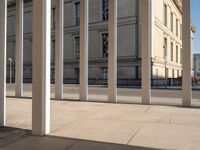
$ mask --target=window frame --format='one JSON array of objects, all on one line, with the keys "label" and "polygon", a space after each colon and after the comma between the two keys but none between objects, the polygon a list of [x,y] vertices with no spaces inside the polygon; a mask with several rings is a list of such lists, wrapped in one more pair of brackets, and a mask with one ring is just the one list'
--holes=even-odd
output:
[{"label": "window frame", "polygon": [[75,3],[74,1],[75,13],[75,25],[78,26],[80,25],[80,1],[76,1]]},{"label": "window frame", "polygon": [[168,7],[166,3],[164,3],[164,24],[167,28],[168,20],[167,16],[169,15],[167,15],[168,13]]}]

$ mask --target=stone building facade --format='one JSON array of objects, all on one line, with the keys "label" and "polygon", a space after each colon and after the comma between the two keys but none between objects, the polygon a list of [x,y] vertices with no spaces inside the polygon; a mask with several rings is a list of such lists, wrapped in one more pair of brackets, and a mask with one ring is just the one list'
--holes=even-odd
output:
[{"label": "stone building facade", "polygon": [[193,65],[194,75],[196,76],[200,76],[200,54],[198,53],[194,54],[193,55]]},{"label": "stone building facade", "polygon": [[[175,0],[160,0],[154,3],[153,9],[155,10],[153,16],[154,17],[153,28],[154,40],[151,60],[152,62],[152,79],[156,80],[159,79],[159,84],[163,84],[165,78],[178,78],[182,76],[182,42],[181,38],[182,34],[181,32],[182,26],[182,14]],[[140,0],[118,0],[118,84],[135,84],[140,83],[141,75],[141,61],[140,38],[140,11]],[[108,0],[90,0],[89,3],[89,84],[103,84],[107,82],[108,69],[108,35]],[[79,50],[80,46],[79,35],[80,9],[80,4],[78,0],[65,0],[64,3],[64,83],[78,83],[79,73]],[[31,82],[32,74],[32,0],[25,0],[24,9],[24,82]],[[11,0],[8,5],[8,35],[7,50],[8,52],[7,57],[12,59],[12,76],[14,80],[15,66],[15,18],[15,3]],[[55,53],[55,1],[52,5],[52,28],[51,57],[52,63],[51,76],[53,81],[54,77]],[[7,77],[9,78],[10,74],[10,70],[9,67],[11,62],[8,61]]]}]

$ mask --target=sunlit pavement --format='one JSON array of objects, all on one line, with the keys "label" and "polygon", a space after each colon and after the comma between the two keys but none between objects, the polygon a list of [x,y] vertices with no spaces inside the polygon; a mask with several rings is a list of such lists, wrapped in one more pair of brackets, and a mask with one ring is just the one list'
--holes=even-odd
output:
[{"label": "sunlit pavement", "polygon": [[193,93],[193,107],[189,108],[185,108],[181,107],[181,91],[177,90],[152,90],[152,106],[139,104],[141,100],[140,93],[140,89],[118,89],[118,99],[119,103],[115,104],[110,103],[106,103],[106,95],[107,89],[105,88],[89,87],[89,98],[91,102],[84,102],[78,101],[78,87],[66,85],[64,91],[65,100],[59,101],[53,99],[54,95],[52,86],[51,117],[51,132],[48,136],[40,137],[31,135],[31,85],[26,84],[24,88],[25,90],[23,98],[14,98],[14,85],[8,85],[7,100],[7,125],[11,128],[0,128],[0,149],[53,149],[57,150],[62,149],[77,150],[116,149],[118,150],[129,149],[190,149],[195,150],[200,148],[200,92],[195,90]]}]

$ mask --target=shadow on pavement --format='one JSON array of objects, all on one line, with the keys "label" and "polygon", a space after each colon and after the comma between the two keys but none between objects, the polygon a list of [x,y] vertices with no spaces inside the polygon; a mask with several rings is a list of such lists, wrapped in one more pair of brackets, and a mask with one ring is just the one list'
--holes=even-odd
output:
[{"label": "shadow on pavement", "polygon": [[91,141],[79,139],[66,138],[62,137],[58,137],[49,135],[45,136],[36,136],[32,135],[30,130],[27,130],[9,127],[0,127],[0,150],[155,150],[155,149],[143,147],[125,145],[110,143],[101,142],[95,141]]}]

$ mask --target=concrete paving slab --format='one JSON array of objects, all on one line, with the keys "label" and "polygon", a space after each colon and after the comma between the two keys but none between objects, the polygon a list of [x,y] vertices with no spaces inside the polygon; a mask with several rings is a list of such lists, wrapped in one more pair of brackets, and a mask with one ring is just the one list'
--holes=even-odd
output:
[{"label": "concrete paving slab", "polygon": [[151,124],[147,124],[140,129],[140,130],[134,138],[130,141],[129,145],[144,146],[152,147],[160,149],[169,149],[190,150],[188,149],[195,150],[199,150],[200,146],[200,135],[198,131],[200,131],[200,127],[194,126],[177,125],[167,124],[158,124],[155,123]]},{"label": "concrete paving slab", "polygon": [[88,119],[82,119],[65,127],[59,129],[54,132],[51,133],[51,135],[64,137],[68,137],[80,139],[96,141],[107,142],[125,144],[129,143],[128,142],[137,131],[139,129],[140,125],[139,123],[131,123],[120,121],[112,121],[98,120],[92,119],[94,120]]}]

